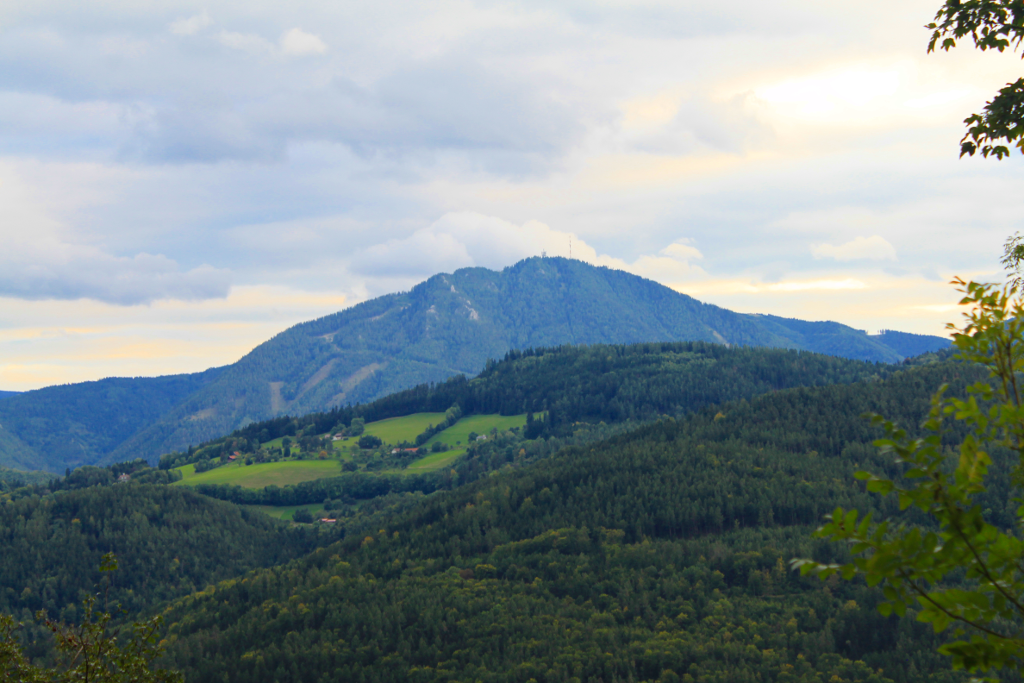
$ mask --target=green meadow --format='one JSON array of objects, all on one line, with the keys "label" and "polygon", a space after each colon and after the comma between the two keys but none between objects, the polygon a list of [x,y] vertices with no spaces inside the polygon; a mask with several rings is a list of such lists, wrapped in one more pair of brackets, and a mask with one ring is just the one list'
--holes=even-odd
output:
[{"label": "green meadow", "polygon": [[469,435],[472,431],[490,438],[492,428],[501,431],[516,427],[523,427],[526,423],[526,414],[512,416],[490,415],[474,415],[463,418],[453,426],[433,436],[423,447],[429,448],[434,442],[441,442],[451,446],[450,450],[439,453],[432,453],[410,464],[405,471],[418,473],[436,470],[448,465],[466,452],[469,444]]},{"label": "green meadow", "polygon": [[256,464],[247,466],[237,461],[196,475],[192,464],[178,469],[183,473],[183,479],[175,484],[180,485],[217,484],[229,484],[256,489],[271,485],[284,486],[327,477],[338,476],[341,472],[340,462],[334,458],[326,460],[307,460],[285,461]]},{"label": "green meadow", "polygon": [[[367,424],[363,434],[378,436],[385,444],[396,444],[403,441],[414,442],[416,437],[432,425],[444,421],[445,413],[418,413],[406,416],[386,419]],[[343,440],[333,441],[333,450],[347,450],[357,441],[357,437],[350,437]],[[263,444],[267,448],[282,448],[283,437],[279,437]],[[296,438],[292,437],[292,443],[296,442]]]},{"label": "green meadow", "polygon": [[[341,475],[341,464],[356,438],[333,442],[334,449],[341,456],[323,460],[290,460],[249,465],[240,460],[197,474],[192,464],[177,468],[184,477],[175,485],[226,484],[258,489],[271,485],[284,486]],[[424,446],[428,448],[436,442],[448,443],[450,450],[439,453],[431,453],[412,463],[405,470],[387,470],[388,473],[420,473],[433,471],[449,465],[466,452],[471,432],[490,437],[492,429],[505,430],[526,425],[526,414],[513,416],[489,415],[474,415],[463,418],[453,426],[433,436]],[[385,444],[392,445],[407,441],[411,442],[429,426],[444,421],[444,413],[420,413],[402,417],[386,419],[366,425],[365,433],[380,437]],[[315,514],[314,506],[292,506],[286,507],[252,506],[274,517],[289,520],[297,509],[305,507]],[[270,447],[281,447],[281,438],[265,444]]]},{"label": "green meadow", "polygon": [[397,444],[403,441],[414,442],[417,436],[426,430],[430,426],[444,421],[445,413],[417,413],[411,415],[387,419],[367,424],[364,433],[379,437],[386,444]]},{"label": "green meadow", "polygon": [[308,505],[284,506],[278,506],[256,505],[244,506],[249,509],[261,512],[275,518],[287,521],[291,521],[295,513],[301,509],[306,509],[311,513],[316,521],[324,510],[322,504],[306,504]]}]

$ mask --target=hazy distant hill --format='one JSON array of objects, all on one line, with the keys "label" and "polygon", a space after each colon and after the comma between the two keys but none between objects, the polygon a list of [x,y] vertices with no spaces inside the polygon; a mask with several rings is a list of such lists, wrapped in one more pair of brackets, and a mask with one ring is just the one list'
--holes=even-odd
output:
[{"label": "hazy distant hill", "polygon": [[[117,380],[139,388],[137,394],[104,400],[147,404],[146,391],[161,393],[148,407],[134,406],[117,414],[118,429],[109,431],[106,422],[115,417],[95,406],[87,410],[61,408],[81,401],[77,384],[31,392],[0,401],[0,422],[15,440],[0,438],[0,465],[61,471],[66,463],[106,462],[153,456],[224,434],[248,422],[286,413],[300,414],[347,403],[370,400],[413,385],[481,371],[487,359],[502,357],[508,349],[575,344],[695,340],[741,345],[797,348],[862,360],[897,362],[909,355],[949,345],[943,338],[891,333],[874,336],[837,323],[800,321],[768,316],[739,314],[701,302],[656,283],[627,273],[560,258],[531,258],[498,272],[477,267],[436,275],[407,292],[380,297],[324,318],[297,325],[275,336],[232,365],[204,374],[191,391],[178,394],[159,384],[132,384],[157,380]],[[45,404],[57,407],[43,416],[34,408],[45,394]],[[36,456],[24,462],[26,448]]]},{"label": "hazy distant hill", "polygon": [[152,423],[219,375],[222,369],[212,369],[201,373],[150,378],[111,378],[93,382],[55,386],[19,394],[0,401],[0,465],[27,470],[45,469],[61,473],[66,469],[97,462],[146,425]]}]

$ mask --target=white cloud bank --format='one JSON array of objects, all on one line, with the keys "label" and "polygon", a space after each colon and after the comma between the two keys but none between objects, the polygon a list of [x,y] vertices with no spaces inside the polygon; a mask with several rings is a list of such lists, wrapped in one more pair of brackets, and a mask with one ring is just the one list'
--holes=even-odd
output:
[{"label": "white cloud bank", "polygon": [[328,47],[320,37],[297,28],[292,28],[282,34],[277,44],[257,34],[246,34],[228,31],[221,31],[217,37],[220,43],[224,46],[242,51],[256,53],[266,53],[287,56],[323,55],[328,51]]},{"label": "white cloud bank", "polygon": [[213,21],[205,9],[202,13],[190,17],[177,20],[171,23],[170,28],[171,33],[176,35],[189,36],[195,35],[204,29],[212,25]]},{"label": "white cloud bank", "polygon": [[885,239],[877,234],[869,237],[859,236],[852,240],[837,246],[825,243],[811,247],[814,258],[831,258],[838,261],[871,260],[882,260],[897,261],[895,248]]},{"label": "white cloud bank", "polygon": [[297,56],[313,54],[323,54],[327,52],[327,47],[320,37],[297,28],[292,28],[281,37],[279,43],[282,53]]},{"label": "white cloud bank", "polygon": [[15,175],[0,167],[0,242],[4,247],[0,252],[0,296],[31,300],[53,299],[62,300],[91,299],[121,305],[147,304],[158,300],[171,299],[194,301],[226,297],[230,289],[230,271],[205,265],[184,271],[174,259],[142,252],[132,256],[115,256],[94,245],[74,243],[63,236],[63,226],[44,210]]}]

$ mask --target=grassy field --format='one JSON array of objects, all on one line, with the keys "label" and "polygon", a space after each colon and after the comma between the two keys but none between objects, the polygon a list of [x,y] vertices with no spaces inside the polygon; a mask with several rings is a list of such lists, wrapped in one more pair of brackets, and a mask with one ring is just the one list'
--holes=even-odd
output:
[{"label": "grassy field", "polygon": [[424,431],[431,425],[435,425],[445,420],[445,413],[418,413],[411,415],[377,421],[366,425],[365,434],[377,436],[386,444],[397,444],[403,441],[414,442],[416,437]]},{"label": "grassy field", "polygon": [[[445,417],[445,413],[418,413],[402,417],[390,418],[367,424],[365,430],[365,434],[377,436],[386,444],[395,444],[405,441],[414,442],[416,437],[424,431],[431,425],[435,425],[443,421]],[[349,438],[333,442],[334,450],[348,450],[359,438],[350,436]],[[268,448],[280,448],[284,437],[280,437],[262,444]],[[296,441],[296,437],[291,437],[292,443]]]},{"label": "grassy field", "polygon": [[470,432],[489,436],[492,429],[496,428],[501,431],[516,427],[523,427],[526,423],[526,414],[512,416],[490,415],[476,415],[465,417],[451,427],[435,435],[423,445],[428,448],[435,442],[441,442],[449,445],[451,450],[439,453],[432,453],[410,464],[405,471],[415,473],[431,471],[444,467],[465,453],[468,447]]},{"label": "grassy field", "polygon": [[[195,473],[193,464],[177,468],[184,476],[176,485],[228,484],[257,489],[270,485],[285,486],[342,474],[340,459],[333,458],[326,460],[292,460],[246,466],[241,462],[230,463],[199,474]],[[447,443],[452,449],[441,453],[432,453],[412,463],[402,472],[413,473],[429,472],[445,467],[465,453],[469,444],[470,431],[489,436],[492,429],[504,430],[525,425],[526,414],[514,416],[476,415],[463,418],[453,426],[435,435],[424,446],[428,447],[436,442]],[[377,436],[387,444],[396,444],[402,441],[412,441],[431,424],[436,424],[444,419],[444,413],[419,413],[408,416],[383,420],[366,425],[365,433]],[[289,520],[296,508],[278,508],[258,506],[269,515]],[[333,442],[337,451],[346,452],[354,440]],[[266,445],[281,445],[279,439]]]},{"label": "grassy field", "polygon": [[341,474],[341,465],[336,459],[312,460],[290,461],[256,464],[249,466],[237,462],[222,466],[196,475],[193,465],[182,466],[183,479],[175,485],[222,484],[231,484],[249,488],[262,488],[271,484],[285,486],[327,477],[337,476]]},{"label": "grassy field", "polygon": [[267,506],[263,505],[251,506],[244,506],[249,509],[259,511],[277,519],[288,520],[292,520],[294,513],[301,509],[307,509],[312,515],[314,519],[318,519],[324,508],[321,504],[306,504],[308,505],[286,506]]}]

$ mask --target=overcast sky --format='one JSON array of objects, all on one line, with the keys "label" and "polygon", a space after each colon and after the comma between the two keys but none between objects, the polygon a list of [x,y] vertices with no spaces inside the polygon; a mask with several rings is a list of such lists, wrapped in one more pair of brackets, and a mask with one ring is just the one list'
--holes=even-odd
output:
[{"label": "overcast sky", "polygon": [[938,334],[957,316],[951,276],[1001,280],[998,262],[1004,238],[1024,227],[1023,161],[957,159],[963,119],[1024,70],[1019,55],[980,54],[967,44],[949,54],[926,55],[927,30],[939,0],[831,2],[796,0],[569,2],[99,2],[12,0],[0,4],[0,387],[15,391],[111,376],[168,374],[230,363],[283,328],[381,294],[409,288],[432,274],[473,265],[499,269],[531,255],[569,255],[636,273],[733,310],[839,321],[871,332],[884,328]]}]

